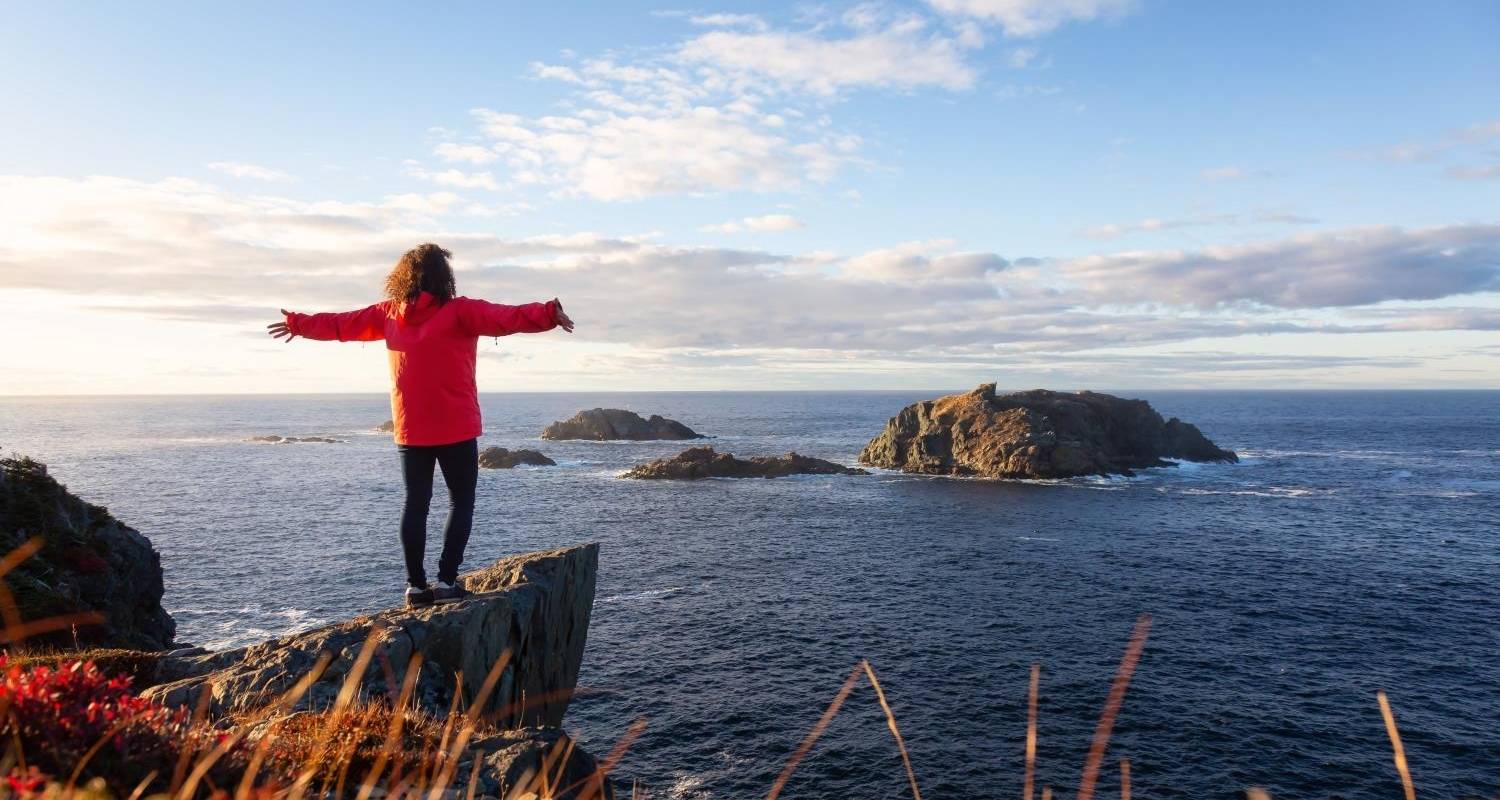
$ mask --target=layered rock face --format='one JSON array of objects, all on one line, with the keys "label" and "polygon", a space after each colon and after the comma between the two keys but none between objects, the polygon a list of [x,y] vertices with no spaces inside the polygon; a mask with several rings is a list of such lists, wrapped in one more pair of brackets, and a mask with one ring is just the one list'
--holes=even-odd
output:
[{"label": "layered rock face", "polygon": [[2,578],[17,604],[22,620],[33,621],[91,614],[99,621],[92,623],[81,618],[73,625],[37,633],[27,639],[30,644],[68,648],[74,645],[152,650],[169,648],[175,633],[175,622],[162,607],[163,581],[159,556],[145,536],[111,516],[105,508],[82,501],[47,474],[45,465],[27,458],[0,458],[0,555],[12,552],[33,537],[42,537],[41,549]]},{"label": "layered rock face", "polygon": [[508,469],[521,465],[544,466],[555,466],[556,462],[538,451],[527,449],[509,450],[503,447],[493,446],[481,451],[478,458],[479,466],[483,468],[498,469]]},{"label": "layered rock face", "polygon": [[499,727],[559,726],[575,687],[583,654],[595,588],[599,546],[592,544],[508,558],[464,576],[465,585],[476,594],[464,602],[415,610],[394,609],[232,651],[174,658],[173,673],[188,677],[147,689],[143,694],[170,705],[196,706],[203,692],[209,693],[208,710],[215,715],[264,707],[274,701],[312,670],[321,655],[328,654],[332,661],[298,703],[295,709],[318,709],[330,707],[367,641],[374,641],[372,661],[357,683],[361,697],[396,697],[415,655],[421,658],[412,700],[432,715],[446,716],[458,691],[461,708],[471,708],[494,664],[503,664],[484,710]]},{"label": "layered rock face", "polygon": [[622,476],[626,478],[693,480],[716,477],[735,478],[772,478],[800,474],[869,474],[866,470],[848,467],[829,461],[803,456],[793,452],[778,457],[755,457],[740,459],[728,453],[717,453],[712,447],[695,447],[686,450],[674,457],[656,460],[633,468]]},{"label": "layered rock face", "polygon": [[596,408],[580,412],[570,419],[553,423],[544,430],[540,437],[553,440],[576,439],[601,441],[614,440],[683,440],[705,438],[682,423],[654,414],[648,419],[628,410]]},{"label": "layered rock face", "polygon": [[985,384],[966,394],[953,395],[908,406],[888,422],[884,431],[867,445],[858,458],[863,464],[915,473],[1003,478],[1060,478],[1086,475],[1129,474],[1136,469],[1171,465],[1167,458],[1195,461],[1237,462],[1236,453],[1218,448],[1194,426],[1174,418],[1165,420],[1145,402],[1092,392],[1065,393],[1039,389],[996,396],[994,384]]}]

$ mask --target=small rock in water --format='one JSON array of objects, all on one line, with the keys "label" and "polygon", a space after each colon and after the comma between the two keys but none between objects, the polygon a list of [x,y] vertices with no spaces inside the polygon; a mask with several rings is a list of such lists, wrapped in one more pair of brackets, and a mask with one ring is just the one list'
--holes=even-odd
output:
[{"label": "small rock in water", "polygon": [[600,441],[621,440],[680,440],[706,438],[680,422],[654,414],[648,419],[628,410],[597,408],[579,412],[570,419],[551,423],[540,436],[544,439],[576,439]]},{"label": "small rock in water", "polygon": [[395,429],[394,420],[388,419],[374,429],[376,432],[393,433]]},{"label": "small rock in water", "polygon": [[494,469],[508,469],[521,465],[546,466],[555,466],[556,462],[538,451],[527,449],[509,450],[503,447],[493,446],[484,449],[478,456],[479,467]]},{"label": "small rock in water", "polygon": [[869,474],[866,470],[848,467],[829,461],[803,456],[793,452],[778,457],[755,457],[740,459],[729,453],[718,453],[711,447],[697,447],[688,449],[675,456],[636,466],[622,476],[626,478],[692,480],[715,477],[742,478],[772,478],[798,474]]}]

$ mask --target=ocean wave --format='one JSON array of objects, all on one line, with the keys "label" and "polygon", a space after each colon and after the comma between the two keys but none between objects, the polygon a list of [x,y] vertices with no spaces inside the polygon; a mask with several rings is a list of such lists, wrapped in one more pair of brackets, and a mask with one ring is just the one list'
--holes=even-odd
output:
[{"label": "ocean wave", "polygon": [[620,602],[627,602],[665,596],[682,591],[685,587],[678,586],[659,589],[643,590],[612,595],[601,599],[597,602],[604,604]]},{"label": "ocean wave", "polygon": [[1156,488],[1158,492],[1195,496],[1229,495],[1238,496],[1250,496],[1287,499],[1296,498],[1328,498],[1337,494],[1337,490],[1324,488],[1304,487],[1270,486],[1255,488],[1216,489],[1199,487],[1181,487],[1164,486]]}]

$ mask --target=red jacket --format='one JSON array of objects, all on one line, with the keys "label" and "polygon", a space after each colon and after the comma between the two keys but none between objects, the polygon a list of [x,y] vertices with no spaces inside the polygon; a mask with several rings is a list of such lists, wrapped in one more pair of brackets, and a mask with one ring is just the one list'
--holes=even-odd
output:
[{"label": "red jacket", "polygon": [[416,301],[383,301],[356,311],[312,314],[288,313],[285,320],[291,333],[316,340],[359,341],[386,340],[392,380],[391,404],[395,443],[408,445],[443,445],[478,437],[483,431],[475,376],[478,338],[547,331],[556,326],[557,301],[511,306],[458,296],[439,306],[436,297],[423,291]]}]

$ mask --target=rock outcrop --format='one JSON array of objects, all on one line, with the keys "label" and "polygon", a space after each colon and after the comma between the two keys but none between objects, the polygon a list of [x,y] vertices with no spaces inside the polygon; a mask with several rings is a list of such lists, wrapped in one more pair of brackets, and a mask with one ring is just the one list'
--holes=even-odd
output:
[{"label": "rock outcrop", "polygon": [[171,646],[176,624],[162,607],[163,581],[159,555],[145,536],[111,516],[105,508],[80,500],[48,474],[45,465],[25,457],[0,457],[0,555],[15,551],[33,537],[40,537],[41,547],[2,578],[25,622],[74,619],[72,623],[41,630],[26,639],[29,644],[67,648],[75,646],[160,650]]},{"label": "rock outcrop", "polygon": [[343,443],[343,441],[334,438],[314,436],[308,437],[284,437],[277,435],[252,436],[248,441],[254,443],[290,444],[299,443]]},{"label": "rock outcrop", "polygon": [[394,421],[392,419],[388,419],[372,430],[376,432],[389,433],[394,433],[395,429]]},{"label": "rock outcrop", "polygon": [[583,654],[595,587],[599,546],[592,544],[508,558],[464,576],[465,585],[476,594],[464,602],[415,610],[393,609],[235,650],[176,659],[172,669],[190,676],[148,689],[143,694],[170,705],[195,707],[204,692],[209,692],[208,711],[215,715],[261,708],[281,697],[326,654],[332,660],[292,710],[317,710],[331,705],[367,641],[374,642],[370,665],[357,682],[361,697],[371,698],[396,696],[415,655],[421,657],[412,701],[434,716],[446,716],[458,692],[460,708],[471,708],[493,666],[500,664],[497,682],[483,710],[498,727],[559,726],[575,687]]},{"label": "rock outcrop", "polygon": [[1165,420],[1145,402],[1092,392],[1071,393],[1037,390],[996,395],[994,384],[985,384],[966,394],[953,395],[908,406],[888,422],[884,431],[867,445],[859,456],[859,463],[914,473],[1002,478],[1061,478],[1087,475],[1130,474],[1136,469],[1171,465],[1170,460],[1237,462],[1236,453],[1218,448],[1194,426],[1174,418]]},{"label": "rock outcrop", "polygon": [[706,438],[682,423],[654,414],[648,419],[628,410],[596,408],[579,412],[570,419],[552,423],[541,433],[541,438],[558,440],[575,439],[602,441],[615,440],[682,440]]},{"label": "rock outcrop", "polygon": [[486,448],[480,452],[478,459],[479,466],[483,468],[498,469],[509,469],[520,465],[543,466],[555,466],[556,462],[538,451],[527,449],[509,450],[503,447],[493,446]]},{"label": "rock outcrop", "polygon": [[740,459],[729,453],[718,453],[711,447],[688,448],[674,457],[661,459],[636,466],[621,476],[625,478],[692,480],[717,477],[732,478],[773,478],[799,474],[842,475],[869,474],[866,470],[847,467],[833,462],[804,456],[791,452],[783,456]]}]

